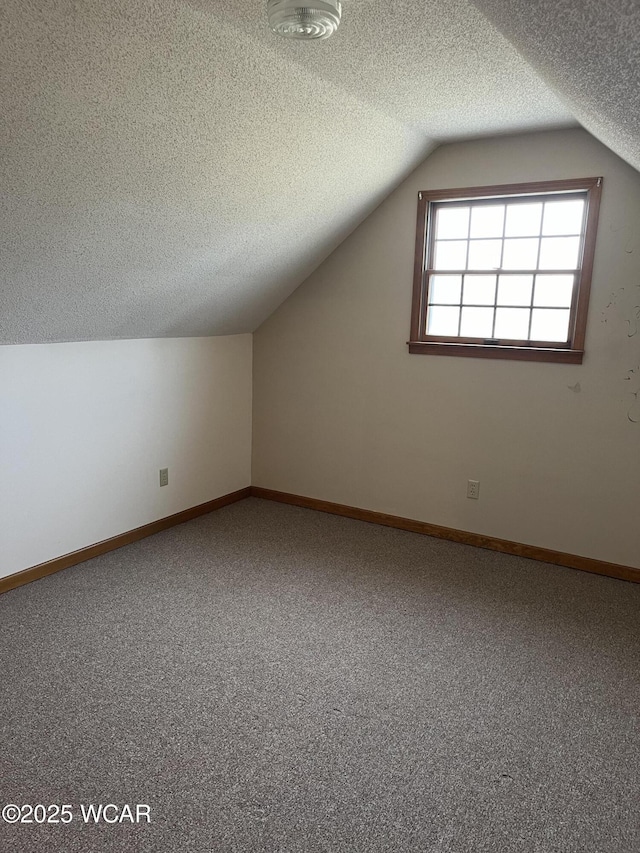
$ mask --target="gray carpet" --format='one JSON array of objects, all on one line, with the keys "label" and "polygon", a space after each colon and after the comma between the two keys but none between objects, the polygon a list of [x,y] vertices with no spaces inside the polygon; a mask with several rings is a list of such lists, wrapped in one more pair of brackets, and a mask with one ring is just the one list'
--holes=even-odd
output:
[{"label": "gray carpet", "polygon": [[[640,687],[640,586],[252,498],[0,597],[1,713],[1,802],[72,804],[74,820],[68,825],[0,825],[0,849],[11,853],[133,851],[161,853],[337,851],[459,853],[636,853],[640,848]],[[152,824],[86,825],[81,821],[80,803],[149,803]]]}]

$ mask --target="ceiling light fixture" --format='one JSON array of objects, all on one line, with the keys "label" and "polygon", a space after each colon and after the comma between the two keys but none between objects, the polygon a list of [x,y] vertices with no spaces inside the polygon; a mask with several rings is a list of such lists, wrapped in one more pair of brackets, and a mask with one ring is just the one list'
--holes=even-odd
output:
[{"label": "ceiling light fixture", "polygon": [[313,39],[326,39],[336,31],[340,22],[342,9],[340,0],[310,0],[311,6],[301,5],[301,0],[268,0],[267,5],[269,24],[272,30],[283,37],[308,40]]}]

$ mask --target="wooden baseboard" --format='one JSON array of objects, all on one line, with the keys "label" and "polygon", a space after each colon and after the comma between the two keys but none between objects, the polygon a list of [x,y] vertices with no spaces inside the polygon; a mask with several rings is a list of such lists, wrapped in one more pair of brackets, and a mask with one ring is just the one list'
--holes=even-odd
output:
[{"label": "wooden baseboard", "polygon": [[182,511],[62,556],[0,579],[0,594],[95,557],[142,539],[169,528],[249,497],[251,487],[247,487]]},{"label": "wooden baseboard", "polygon": [[298,495],[252,486],[190,508],[97,543],[0,579],[0,594],[152,535],[251,496],[298,506],[453,541],[628,581],[640,583],[640,569],[622,565],[496,538],[401,517]]},{"label": "wooden baseboard", "polygon": [[566,567],[628,581],[640,583],[640,569],[581,556],[496,538],[483,535],[406,518],[259,487],[252,486],[250,492],[252,496],[352,518],[359,520],[427,535]]}]

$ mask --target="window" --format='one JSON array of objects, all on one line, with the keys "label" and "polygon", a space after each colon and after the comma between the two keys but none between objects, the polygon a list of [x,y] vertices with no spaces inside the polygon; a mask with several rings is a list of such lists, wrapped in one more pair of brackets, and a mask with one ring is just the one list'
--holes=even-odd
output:
[{"label": "window", "polygon": [[488,187],[419,192],[410,353],[416,353],[582,363],[586,322],[602,178],[572,180]]}]

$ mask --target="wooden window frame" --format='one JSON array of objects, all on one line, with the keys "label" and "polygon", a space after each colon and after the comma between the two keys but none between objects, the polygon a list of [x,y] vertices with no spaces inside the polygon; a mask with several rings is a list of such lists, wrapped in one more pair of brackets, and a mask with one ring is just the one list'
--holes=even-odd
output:
[{"label": "wooden window frame", "polygon": [[[602,176],[589,178],[422,191],[418,195],[411,329],[408,345],[410,354],[448,355],[580,364],[583,360],[588,307],[602,185]],[[585,223],[570,312],[568,344],[561,346],[553,343],[530,341],[510,341],[502,343],[495,339],[486,340],[460,337],[440,337],[426,334],[429,274],[436,272],[426,266],[431,258],[434,237],[431,226],[433,206],[443,202],[461,203],[467,201],[476,206],[484,201],[490,204],[524,196],[547,196],[554,193],[565,195],[580,194],[586,201]]]}]

